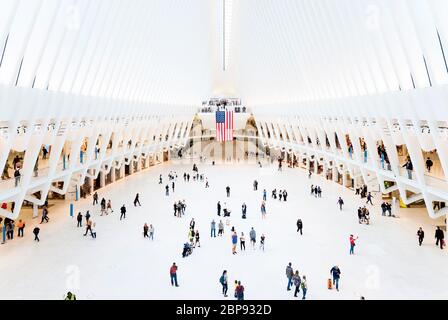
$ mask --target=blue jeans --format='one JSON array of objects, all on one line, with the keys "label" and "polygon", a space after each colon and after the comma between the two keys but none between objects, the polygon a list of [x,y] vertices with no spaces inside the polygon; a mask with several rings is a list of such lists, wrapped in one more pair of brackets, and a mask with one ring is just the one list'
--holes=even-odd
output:
[{"label": "blue jeans", "polygon": [[149,239],[151,240],[155,240],[153,238],[154,234],[152,231],[149,235]]},{"label": "blue jeans", "polygon": [[217,229],[213,228],[211,230],[211,237],[216,237],[216,230]]},{"label": "blue jeans", "polygon": [[292,284],[292,277],[287,279],[289,280],[288,281],[287,290],[290,290],[290,288]]},{"label": "blue jeans", "polygon": [[306,298],[307,288],[302,288],[303,295],[302,300],[305,300]]},{"label": "blue jeans", "polygon": [[408,178],[408,179],[412,180],[412,170],[408,169],[407,168]]},{"label": "blue jeans", "polygon": [[177,279],[177,274],[170,274],[171,280],[171,284],[177,286],[178,286]]},{"label": "blue jeans", "polygon": [[354,254],[354,245],[350,245],[350,255],[353,254]]},{"label": "blue jeans", "polygon": [[335,286],[338,291],[339,278],[333,278],[333,283]]}]

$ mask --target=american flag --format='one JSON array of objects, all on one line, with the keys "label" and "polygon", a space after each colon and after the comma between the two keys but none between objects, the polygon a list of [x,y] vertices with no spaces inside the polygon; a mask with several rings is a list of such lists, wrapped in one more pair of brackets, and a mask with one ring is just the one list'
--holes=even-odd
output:
[{"label": "american flag", "polygon": [[231,141],[233,140],[234,116],[234,112],[232,111],[217,111],[216,114],[216,139],[218,142]]}]

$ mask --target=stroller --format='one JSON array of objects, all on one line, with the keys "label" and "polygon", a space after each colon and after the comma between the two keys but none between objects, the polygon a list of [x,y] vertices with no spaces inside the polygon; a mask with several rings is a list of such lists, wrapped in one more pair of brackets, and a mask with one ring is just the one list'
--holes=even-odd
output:
[{"label": "stroller", "polygon": [[191,245],[189,243],[185,243],[184,246],[182,254],[183,259],[184,258],[192,254],[192,250],[193,252]]},{"label": "stroller", "polygon": [[223,208],[224,217],[230,217],[231,211],[225,208],[224,210]]}]

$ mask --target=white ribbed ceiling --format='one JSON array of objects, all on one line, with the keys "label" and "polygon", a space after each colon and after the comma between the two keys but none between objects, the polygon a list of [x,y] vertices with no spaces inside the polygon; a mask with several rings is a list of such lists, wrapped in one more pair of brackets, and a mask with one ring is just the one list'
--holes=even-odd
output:
[{"label": "white ribbed ceiling", "polygon": [[[1,0],[0,5],[0,44],[2,52],[0,71],[0,84],[11,86],[32,87],[77,94],[118,98],[128,100],[196,105],[211,95],[229,95],[242,97],[243,101],[251,105],[336,98],[443,85],[448,82],[448,70],[444,56],[448,46],[448,0],[438,0],[185,0]],[[227,70],[223,73],[223,55]],[[223,2],[227,4],[224,15]]]},{"label": "white ribbed ceiling", "polygon": [[448,84],[448,71],[444,55],[448,53],[448,1],[444,0],[255,0],[245,0],[234,3],[233,48],[234,84],[243,100],[252,104],[328,99],[426,87]]}]

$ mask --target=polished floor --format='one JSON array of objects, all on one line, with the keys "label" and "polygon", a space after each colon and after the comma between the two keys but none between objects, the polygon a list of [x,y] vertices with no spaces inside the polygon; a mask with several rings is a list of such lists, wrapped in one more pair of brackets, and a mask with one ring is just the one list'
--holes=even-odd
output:
[{"label": "polished floor", "polygon": [[[380,194],[375,194],[374,207],[370,206],[372,220],[369,226],[358,224],[356,209],[362,202],[352,191],[318,177],[308,178],[306,173],[299,169],[285,168],[283,172],[246,164],[199,165],[199,170],[208,177],[210,188],[206,189],[204,183],[191,181],[186,184],[181,176],[186,171],[191,173],[191,165],[176,165],[164,164],[129,177],[99,191],[100,198],[111,199],[115,212],[106,216],[99,216],[99,205],[93,208],[91,198],[75,203],[75,212],[90,210],[96,223],[97,239],[83,236],[84,228],[76,228],[76,221],[69,216],[69,201],[58,203],[50,209],[50,223],[41,225],[41,243],[33,242],[32,229],[40,220],[28,220],[23,239],[15,239],[0,247],[0,272],[3,276],[0,293],[0,299],[61,299],[68,290],[74,291],[79,299],[223,299],[219,279],[223,269],[228,270],[230,285],[228,299],[233,299],[233,281],[238,278],[245,287],[245,299],[294,299],[292,291],[286,291],[285,268],[288,262],[308,279],[308,299],[359,299],[361,295],[368,299],[445,299],[448,295],[448,253],[436,247],[433,240],[435,226],[441,224],[441,220],[431,220],[424,209],[400,209],[399,218],[382,217],[379,211]],[[218,222],[220,217],[216,216],[216,203],[225,201],[232,212],[224,237],[210,238],[210,223],[213,218]],[[194,217],[201,236],[201,247],[195,249],[192,256],[181,258],[182,244],[187,241],[189,221]],[[231,255],[230,226],[235,226],[239,236],[243,231],[246,236],[246,251]],[[337,263],[342,272],[339,292],[327,290],[327,280],[330,276],[330,270]],[[253,250],[248,242],[250,227],[255,227],[258,243],[262,232],[266,237],[265,251]],[[175,192],[166,197],[164,187],[170,170],[178,173]],[[183,218],[173,217],[173,201],[186,199],[187,211]],[[169,268],[174,261],[178,264],[179,289],[170,285]],[[287,203],[271,199],[270,194],[273,188],[288,190],[289,195]],[[155,226],[155,241],[143,239],[142,226],[146,222]],[[311,183],[322,185],[323,197],[318,199],[308,195]],[[261,219],[260,206],[264,187],[268,192],[266,220]],[[349,234],[359,235],[354,256],[349,255]],[[416,232],[420,225],[426,231],[424,246],[418,248]],[[304,221],[304,236],[296,234],[296,221],[299,217]],[[119,207],[125,203],[129,213],[124,221],[119,220]],[[241,219],[241,205],[244,201],[248,206],[248,217],[245,221]],[[131,202],[138,191],[143,206],[135,208]],[[339,211],[336,202],[340,194],[346,203],[343,212]],[[253,191],[252,183],[255,178],[259,181],[259,191]],[[226,199],[225,188],[228,184],[231,188],[231,197]],[[158,185],[159,173],[164,175],[164,185]]]}]

